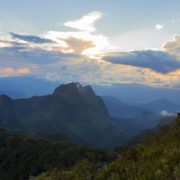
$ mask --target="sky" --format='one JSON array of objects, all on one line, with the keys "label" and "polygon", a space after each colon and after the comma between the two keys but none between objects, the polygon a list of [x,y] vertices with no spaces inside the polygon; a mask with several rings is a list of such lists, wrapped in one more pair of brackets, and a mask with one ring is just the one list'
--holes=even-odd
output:
[{"label": "sky", "polygon": [[60,0],[33,0],[29,1],[19,0],[0,0],[0,77],[29,75],[51,81],[61,81],[68,82],[75,81],[107,85],[115,83],[137,83],[150,86],[180,89],[180,1],[176,0],[172,1],[166,0],[154,0],[150,1],[144,0],[137,1],[133,0],[110,0],[112,1],[98,0],[85,1],[79,0]]}]

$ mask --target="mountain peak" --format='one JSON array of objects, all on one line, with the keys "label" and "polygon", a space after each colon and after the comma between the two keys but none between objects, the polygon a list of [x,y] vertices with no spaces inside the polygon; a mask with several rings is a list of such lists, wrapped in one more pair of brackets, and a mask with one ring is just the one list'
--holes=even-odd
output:
[{"label": "mountain peak", "polygon": [[92,90],[91,86],[83,86],[78,82],[72,82],[72,83],[60,85],[60,86],[56,88],[53,94],[56,95],[74,95],[74,93],[77,93],[83,95],[95,95],[94,91]]}]

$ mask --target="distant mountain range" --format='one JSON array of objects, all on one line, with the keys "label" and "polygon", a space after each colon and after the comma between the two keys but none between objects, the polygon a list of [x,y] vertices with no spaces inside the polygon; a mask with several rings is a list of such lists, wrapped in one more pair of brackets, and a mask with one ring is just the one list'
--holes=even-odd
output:
[{"label": "distant mountain range", "polygon": [[[177,89],[163,88],[154,87],[146,86],[139,84],[122,84],[118,83],[120,84],[103,85],[99,84],[90,84],[92,88],[93,88],[97,95],[102,96],[112,96],[117,98],[125,102],[143,103],[147,103],[159,99],[166,99],[172,102],[180,105],[180,100],[179,98],[180,90]],[[6,92],[6,95],[8,95],[13,98],[17,98],[17,93],[19,94],[18,97],[30,97],[36,95],[44,95],[51,94],[55,88],[59,85],[64,83],[65,82],[54,81],[50,81],[43,79],[30,76],[19,76],[17,77],[12,77],[0,78],[0,94],[2,94]],[[87,85],[84,82],[83,85]],[[16,92],[14,93],[8,93],[10,92]]]},{"label": "distant mountain range", "polygon": [[[104,102],[111,117],[117,122],[118,122],[123,129],[129,132],[135,133],[139,133],[147,129],[153,128],[156,126],[165,119],[167,118],[163,117],[167,115],[170,116],[175,116],[173,115],[180,111],[180,105],[175,104],[168,100],[164,99],[159,99],[155,101],[148,103],[141,104],[137,103],[124,102],[120,100],[117,98],[109,96],[103,96],[102,98]],[[165,112],[164,114],[161,112]]]},{"label": "distant mountain range", "polygon": [[146,86],[141,84],[125,84],[118,83],[120,84],[101,85],[92,85],[92,86],[96,93],[97,94],[101,96],[112,96],[117,98],[125,102],[136,103],[146,103],[154,101],[158,99],[166,99],[170,101],[179,105],[180,105],[180,100],[179,96],[180,92],[180,89],[163,88],[157,87]]},{"label": "distant mountain range", "polygon": [[180,105],[174,103],[164,98],[160,99],[158,99],[149,103],[143,104],[140,105],[140,106],[156,112],[166,111],[171,112],[176,112],[180,111]]},{"label": "distant mountain range", "polygon": [[112,117],[127,118],[133,118],[133,117],[143,113],[146,111],[150,111],[149,110],[144,108],[145,107],[141,107],[136,104],[128,103],[122,101],[117,98],[109,96],[103,96],[102,98],[107,108],[109,113]]}]

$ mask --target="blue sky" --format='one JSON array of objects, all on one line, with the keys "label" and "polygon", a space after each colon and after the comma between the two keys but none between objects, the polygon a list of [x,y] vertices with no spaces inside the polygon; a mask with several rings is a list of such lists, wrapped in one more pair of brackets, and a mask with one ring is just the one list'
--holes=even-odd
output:
[{"label": "blue sky", "polygon": [[74,81],[82,81],[102,84],[121,83],[138,83],[155,87],[180,88],[180,13],[179,9],[180,5],[180,1],[158,0],[147,1],[147,0],[134,1],[130,0],[113,0],[109,1],[101,0],[96,0],[86,1],[78,0],[74,1],[70,0],[33,0],[29,1],[19,0],[2,0],[0,3],[0,77],[30,75],[51,80],[57,80],[67,82]]},{"label": "blue sky", "polygon": [[[0,3],[0,18],[3,30],[8,32],[13,30],[19,32],[23,31],[31,33],[40,33],[44,31],[48,31],[50,29],[56,29],[61,28],[57,26],[57,25],[66,21],[69,20],[80,17],[92,11],[99,11],[104,13],[106,17],[97,25],[100,31],[109,35],[118,34],[120,33],[137,29],[148,28],[158,23],[168,23],[173,19],[177,19],[180,17],[180,13],[179,9],[180,5],[180,1],[176,0],[171,1],[167,0],[150,0],[152,1],[144,0],[137,1],[133,0],[110,0],[112,1],[98,0],[85,1],[79,0],[60,0],[62,1],[56,0],[33,0],[29,1],[19,0],[2,0]],[[177,32],[176,30],[173,31]]]}]

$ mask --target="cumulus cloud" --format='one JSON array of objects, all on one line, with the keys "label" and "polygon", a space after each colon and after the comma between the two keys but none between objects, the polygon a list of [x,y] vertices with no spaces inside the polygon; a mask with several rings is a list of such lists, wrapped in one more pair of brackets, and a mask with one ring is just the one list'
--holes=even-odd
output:
[{"label": "cumulus cloud", "polygon": [[2,69],[0,73],[2,75],[8,76],[17,75],[21,75],[30,74],[31,73],[30,69],[29,69],[25,67],[19,69],[15,69],[11,67],[6,67]]},{"label": "cumulus cloud", "polygon": [[8,67],[3,69],[3,74],[8,76],[11,75],[15,74],[15,70],[12,68]]},{"label": "cumulus cloud", "polygon": [[[109,43],[108,38],[101,34],[96,33],[96,34],[83,31],[84,32],[79,31],[73,32],[68,32],[52,31],[48,31],[44,36],[49,39],[51,39],[57,43],[56,45],[50,47],[53,48],[51,49],[57,48],[63,52],[76,52],[77,48],[76,44],[77,43],[81,44],[82,49],[81,52],[82,55],[87,55],[87,56],[95,58],[98,54],[100,54],[104,52],[110,51],[114,49],[114,47]],[[78,47],[78,52],[80,52],[80,50]],[[82,44],[83,42],[84,44],[84,45]],[[71,45],[73,44],[74,46]],[[86,49],[84,48],[87,47]],[[88,47],[87,45],[88,43]]]},{"label": "cumulus cloud", "polygon": [[67,52],[80,53],[87,56],[91,58],[94,58],[100,54],[107,51],[112,51],[115,47],[111,45],[107,37],[97,32],[97,31],[94,25],[95,21],[96,21],[102,17],[102,13],[100,12],[92,12],[79,19],[80,20],[69,21],[64,23],[65,26],[70,27],[76,29],[75,31],[68,31],[64,32],[60,31],[52,31],[52,30],[44,34],[44,38],[50,39],[57,43],[53,46],[51,46],[52,51],[53,50],[57,50],[63,52]]},{"label": "cumulus cloud", "polygon": [[175,36],[173,40],[174,41],[167,42],[163,47],[166,51],[167,52],[176,56],[180,58],[180,36]]},{"label": "cumulus cloud", "polygon": [[92,43],[94,42],[82,40],[77,38],[70,37],[69,39],[64,39],[64,41],[69,45],[66,47],[64,47],[56,45],[52,47],[52,50],[59,52],[68,52],[81,53],[79,54],[83,53],[83,51],[90,48],[94,48],[95,46],[96,45]]},{"label": "cumulus cloud", "polygon": [[111,62],[115,64],[122,64],[140,67],[152,69],[153,70],[162,73],[166,73],[180,69],[180,61],[178,61],[176,57],[165,52],[161,51],[158,51],[147,50],[143,51],[135,51],[124,53],[115,53],[111,55],[104,57],[104,59]]},{"label": "cumulus cloud", "polygon": [[[104,52],[111,51],[116,47],[112,46],[107,37],[97,32],[94,26],[94,22],[100,18],[101,18],[102,14],[103,13],[97,12],[92,12],[78,20],[64,23],[64,25],[69,27],[73,27],[77,31],[68,31],[64,32],[58,31],[50,31],[45,34],[44,35],[45,38],[50,39],[55,42],[56,42],[56,45],[52,46],[53,51],[59,49],[57,50],[64,52],[72,52],[76,53],[77,52],[81,52],[82,55],[85,55],[91,58],[94,58],[100,54]],[[77,48],[77,45],[79,45],[79,48]]]},{"label": "cumulus cloud", "polygon": [[100,12],[92,12],[84,16],[80,19],[79,20],[69,21],[64,23],[65,26],[69,27],[83,31],[91,32],[95,32],[96,30],[96,28],[94,26],[95,21],[96,21],[102,17],[102,13]]},{"label": "cumulus cloud", "polygon": [[30,70],[27,68],[22,68],[17,70],[17,74],[30,74]]},{"label": "cumulus cloud", "polygon": [[164,26],[163,24],[156,24],[155,28],[157,29],[155,30],[161,30],[165,27]]},{"label": "cumulus cloud", "polygon": [[84,51],[88,49],[95,48],[96,46],[95,42],[93,42],[93,38],[91,37],[85,36],[86,33],[72,32],[65,32],[53,31],[49,31],[45,36],[55,41],[57,43],[51,46],[51,51],[59,52],[70,53],[74,53],[83,54]]},{"label": "cumulus cloud", "polygon": [[67,39],[64,41],[68,44],[69,48],[73,49],[73,51],[81,53],[85,50],[91,48],[95,47],[95,44],[93,42],[89,41],[85,41],[78,39],[72,37],[72,38]]}]

